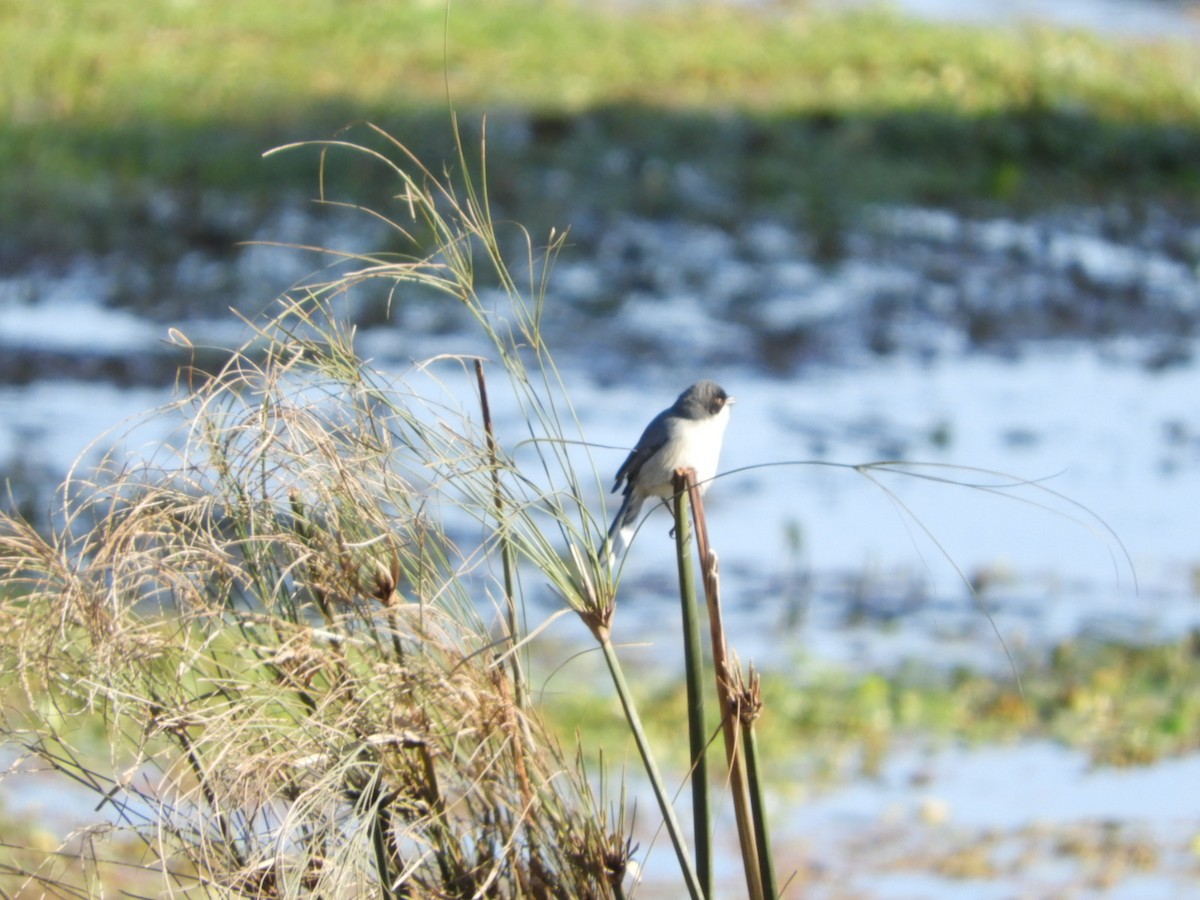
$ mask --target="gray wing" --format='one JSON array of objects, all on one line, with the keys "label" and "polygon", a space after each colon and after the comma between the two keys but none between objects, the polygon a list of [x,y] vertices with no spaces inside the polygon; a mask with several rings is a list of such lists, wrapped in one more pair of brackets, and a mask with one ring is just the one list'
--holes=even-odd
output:
[{"label": "gray wing", "polygon": [[645,430],[632,451],[618,470],[612,490],[616,492],[620,490],[622,481],[626,481],[626,493],[630,491],[643,465],[666,444],[670,435],[667,420],[670,410],[664,410],[653,419]]}]

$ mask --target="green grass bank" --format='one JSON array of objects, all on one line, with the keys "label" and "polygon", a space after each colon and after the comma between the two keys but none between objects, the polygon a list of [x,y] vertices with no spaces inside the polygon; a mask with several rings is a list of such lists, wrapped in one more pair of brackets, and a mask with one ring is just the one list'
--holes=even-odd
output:
[{"label": "green grass bank", "polygon": [[[736,217],[749,210],[837,218],[865,201],[1029,205],[1150,197],[1161,203],[1191,203],[1200,191],[1200,60],[1186,45],[1118,45],[1089,35],[1044,29],[981,29],[913,22],[884,11],[832,14],[798,3],[768,4],[758,11],[715,4],[652,6],[563,2],[408,2],[209,3],[9,0],[0,10],[0,219],[8,254],[63,253],[135,246],[153,231],[153,202],[167,192],[202,219],[205,193],[237,197],[251,209],[315,191],[315,154],[294,154],[263,161],[261,151],[282,142],[326,138],[365,120],[377,121],[427,160],[453,159],[449,110],[453,104],[470,130],[487,114],[494,204],[528,225],[567,225],[582,211]],[[366,198],[388,188],[373,168],[353,165],[341,175]],[[712,190],[682,191],[668,175],[682,164],[692,167]]]}]

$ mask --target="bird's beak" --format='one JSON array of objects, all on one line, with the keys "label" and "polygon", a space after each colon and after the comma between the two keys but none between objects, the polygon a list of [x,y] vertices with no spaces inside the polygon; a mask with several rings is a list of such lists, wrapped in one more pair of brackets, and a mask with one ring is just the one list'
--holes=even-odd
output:
[{"label": "bird's beak", "polygon": [[731,396],[726,398],[726,405],[732,405],[736,402],[736,398]]}]

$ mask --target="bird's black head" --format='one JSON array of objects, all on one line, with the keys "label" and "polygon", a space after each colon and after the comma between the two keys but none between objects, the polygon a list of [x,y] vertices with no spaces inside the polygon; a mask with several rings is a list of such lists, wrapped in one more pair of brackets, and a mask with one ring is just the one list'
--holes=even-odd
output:
[{"label": "bird's black head", "polygon": [[699,418],[704,415],[714,416],[720,413],[724,407],[735,402],[724,389],[714,382],[706,379],[697,382],[691,386],[680,395],[676,402],[676,406],[687,411],[693,417]]}]

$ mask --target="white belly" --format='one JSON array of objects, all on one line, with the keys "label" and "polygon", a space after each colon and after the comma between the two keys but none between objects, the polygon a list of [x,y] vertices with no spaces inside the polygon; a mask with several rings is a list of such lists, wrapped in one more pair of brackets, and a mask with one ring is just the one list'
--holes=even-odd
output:
[{"label": "white belly", "polygon": [[727,405],[716,415],[698,422],[690,421],[677,424],[663,450],[645,463],[638,479],[639,484],[646,493],[662,497],[673,496],[673,472],[679,468],[694,468],[701,492],[706,490],[717,471],[724,432],[728,424],[730,411]]}]

